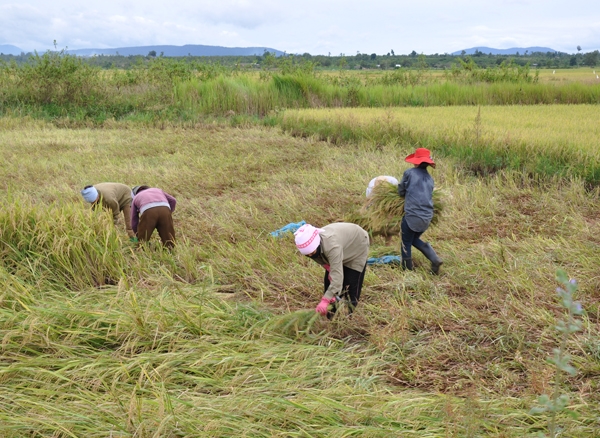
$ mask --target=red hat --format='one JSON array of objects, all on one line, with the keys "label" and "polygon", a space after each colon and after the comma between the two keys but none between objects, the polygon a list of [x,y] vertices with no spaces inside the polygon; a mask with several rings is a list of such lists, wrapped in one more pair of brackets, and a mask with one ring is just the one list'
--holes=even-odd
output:
[{"label": "red hat", "polygon": [[430,151],[425,148],[417,148],[415,153],[408,155],[405,159],[406,162],[411,163],[416,165],[420,165],[422,163],[427,163],[434,167],[435,167],[435,162],[432,160]]}]

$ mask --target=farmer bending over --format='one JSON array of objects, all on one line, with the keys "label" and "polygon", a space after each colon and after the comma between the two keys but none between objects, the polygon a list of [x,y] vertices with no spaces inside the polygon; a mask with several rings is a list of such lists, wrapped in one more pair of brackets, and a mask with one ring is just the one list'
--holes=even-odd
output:
[{"label": "farmer bending over", "polygon": [[85,201],[92,204],[92,209],[96,209],[100,206],[111,211],[115,225],[118,221],[120,212],[123,213],[126,231],[129,237],[133,238],[135,235],[131,225],[131,214],[130,214],[132,198],[132,193],[130,189],[127,185],[119,183],[100,183],[98,184],[85,186],[81,193]]},{"label": "farmer bending over", "polygon": [[168,248],[173,248],[175,240],[175,234],[172,216],[176,206],[176,199],[172,196],[160,189],[156,188],[151,188],[145,185],[135,186],[132,190],[134,196],[132,204],[131,217],[132,228],[140,242],[149,241],[155,228],[158,231],[162,244]]},{"label": "farmer bending over", "polygon": [[[350,313],[354,310],[359,300],[366,268],[369,248],[369,238],[367,232],[357,225],[350,223],[333,223],[320,229],[308,224],[302,226],[295,233],[295,242],[301,254],[309,257],[325,268],[324,283],[324,295],[315,310],[322,315],[327,315],[328,319],[332,318],[337,309],[335,303],[345,295],[350,301]],[[328,310],[329,304],[333,304],[332,310]]]},{"label": "farmer bending over", "polygon": [[427,170],[429,166],[435,168],[435,164],[430,155],[430,150],[423,148],[418,148],[414,153],[407,156],[405,161],[416,166],[405,171],[398,187],[398,195],[405,198],[404,209],[404,214],[401,224],[401,240],[402,266],[406,269],[413,270],[411,247],[413,246],[423,253],[430,262],[432,272],[437,275],[443,262],[437,255],[429,243],[420,240],[422,233],[426,231],[429,226],[434,214],[433,194],[434,180]]}]

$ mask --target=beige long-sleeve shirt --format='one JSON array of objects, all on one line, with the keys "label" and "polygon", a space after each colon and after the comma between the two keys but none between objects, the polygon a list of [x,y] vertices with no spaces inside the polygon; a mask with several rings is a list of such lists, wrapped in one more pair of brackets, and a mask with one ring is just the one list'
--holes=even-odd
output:
[{"label": "beige long-sleeve shirt", "polygon": [[124,184],[118,183],[110,183],[99,183],[94,185],[99,194],[102,207],[110,210],[113,216],[113,220],[115,224],[118,222],[119,214],[123,212],[126,230],[130,237],[134,235],[131,226],[130,210],[132,200],[130,187]]},{"label": "beige long-sleeve shirt", "polygon": [[323,297],[330,299],[342,293],[343,279],[343,268],[344,266],[357,271],[362,272],[367,262],[369,247],[369,238],[368,233],[359,226],[351,223],[335,223],[324,226],[319,234],[321,242],[321,256],[314,259],[319,265],[329,265],[330,284]]}]

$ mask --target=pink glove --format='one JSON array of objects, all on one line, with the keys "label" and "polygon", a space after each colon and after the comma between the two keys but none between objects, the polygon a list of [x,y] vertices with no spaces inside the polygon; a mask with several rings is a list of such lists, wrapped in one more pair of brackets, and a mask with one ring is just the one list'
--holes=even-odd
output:
[{"label": "pink glove", "polygon": [[322,315],[326,315],[327,313],[328,306],[336,301],[336,299],[335,298],[329,299],[325,297],[323,297],[320,302],[317,306],[316,308],[316,312]]}]

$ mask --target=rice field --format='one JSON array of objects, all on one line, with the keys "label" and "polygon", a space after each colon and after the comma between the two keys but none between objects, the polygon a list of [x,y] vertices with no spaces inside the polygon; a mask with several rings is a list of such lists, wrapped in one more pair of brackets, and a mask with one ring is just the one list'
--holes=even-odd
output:
[{"label": "rice field", "polygon": [[540,71],[540,81],[545,82],[578,82],[591,84],[599,81],[597,76],[600,75],[600,68],[585,67],[583,68],[565,70],[567,69],[559,69],[553,70],[549,69]]},{"label": "rice field", "polygon": [[600,105],[533,105],[529,106],[481,106],[369,109],[322,109],[288,110],[282,117],[281,128],[294,135],[303,136],[315,136],[321,139],[339,143],[350,142],[371,145],[411,143],[428,147],[435,154],[455,157],[467,167],[478,172],[484,171],[491,172],[506,168],[538,175],[563,175],[580,177],[592,184],[600,183],[600,126],[597,122],[600,118]]},{"label": "rice field", "polygon": [[[512,169],[481,177],[466,171],[455,157],[436,154],[437,169],[431,171],[445,206],[438,222],[424,234],[445,261],[439,278],[430,275],[426,259],[415,253],[416,270],[409,273],[387,265],[369,266],[360,303],[352,318],[341,316],[328,323],[312,313],[322,294],[322,269],[297,253],[291,234],[275,240],[269,232],[301,219],[318,226],[341,220],[362,207],[367,182],[376,175],[401,175],[408,165],[402,161],[416,144],[403,141],[326,142],[315,136],[293,137],[276,128],[232,127],[217,123],[150,125],[111,121],[98,128],[65,129],[49,123],[22,118],[0,118],[0,274],[4,286],[0,294],[0,436],[111,437],[247,437],[534,436],[547,429],[547,417],[528,413],[539,395],[552,390],[553,368],[545,361],[558,341],[554,326],[561,315],[554,276],[560,267],[580,282],[579,299],[585,310],[583,330],[567,344],[578,372],[563,384],[575,416],[558,415],[563,436],[598,436],[599,319],[599,193],[577,177],[536,178]],[[115,228],[108,213],[90,211],[78,192],[85,185],[103,181],[152,185],[171,193],[179,201],[174,217],[179,242],[172,254],[155,245],[140,251],[128,241],[122,224]],[[576,139],[591,139],[597,127],[584,117],[586,107],[572,107],[580,119],[568,114],[562,137],[553,123],[549,107],[534,107],[531,130],[544,134],[543,113],[552,141],[531,142],[531,150],[564,138],[575,151]],[[428,130],[447,108],[433,109],[339,113],[345,120],[380,121],[390,112],[412,130]],[[505,108],[506,128],[532,139],[520,106]],[[502,134],[501,112],[481,108],[481,130]],[[399,241],[375,236],[371,255],[397,254]],[[472,124],[476,114],[472,108],[457,119]],[[314,118],[333,113],[309,112]]]},{"label": "rice field", "polygon": [[[573,152],[581,149],[597,158],[600,133],[600,127],[597,122],[600,118],[600,105],[546,105],[516,106],[485,106],[477,107],[469,106],[447,107],[365,109],[355,108],[289,110],[284,113],[284,123],[316,121],[326,121],[330,124],[338,124],[354,127],[356,131],[375,131],[378,127],[380,132],[390,134],[404,130],[416,132],[424,137],[427,134],[438,140],[446,137],[463,136],[477,128],[481,142],[488,142],[520,140],[529,144],[534,149],[565,145]],[[380,137],[372,141],[381,141]]]},{"label": "rice field", "polygon": [[[568,69],[536,68],[535,66],[531,66],[530,74],[534,74],[538,71],[538,81],[541,83],[546,83],[563,84],[575,82],[585,84],[593,84],[599,82],[595,75],[600,75],[600,68],[590,67],[583,67]],[[391,71],[392,70],[367,69],[362,70],[344,71],[343,74],[354,76],[362,79],[365,83],[377,78]],[[423,72],[428,79],[442,81],[445,77],[445,70],[430,69]],[[340,70],[326,70],[319,73],[325,76],[334,77],[340,75]]]}]

